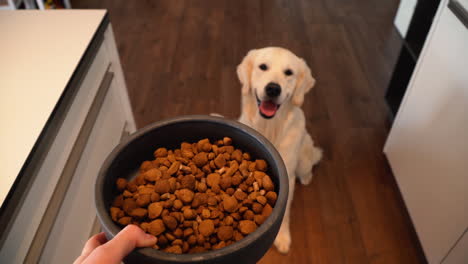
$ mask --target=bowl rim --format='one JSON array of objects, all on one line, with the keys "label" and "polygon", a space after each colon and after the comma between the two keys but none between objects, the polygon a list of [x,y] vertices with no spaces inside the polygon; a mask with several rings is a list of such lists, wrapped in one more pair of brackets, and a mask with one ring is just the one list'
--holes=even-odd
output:
[{"label": "bowl rim", "polygon": [[133,250],[149,258],[153,258],[162,261],[185,263],[213,260],[234,251],[238,251],[247,247],[256,240],[267,233],[278,217],[283,217],[287,201],[289,190],[289,183],[287,171],[283,161],[279,153],[270,141],[254,129],[237,121],[215,116],[201,115],[187,115],[170,118],[155,122],[140,129],[130,135],[116,146],[107,157],[103,163],[96,178],[94,197],[97,215],[104,230],[113,238],[122,228],[113,222],[109,214],[106,209],[106,206],[102,198],[102,194],[101,190],[104,183],[106,173],[113,161],[129,144],[153,130],[162,127],[179,123],[190,122],[209,122],[231,127],[240,131],[258,141],[270,154],[277,164],[279,183],[282,188],[279,189],[277,201],[270,216],[253,232],[242,239],[223,248],[200,253],[186,254],[174,254],[150,248],[140,248]]}]

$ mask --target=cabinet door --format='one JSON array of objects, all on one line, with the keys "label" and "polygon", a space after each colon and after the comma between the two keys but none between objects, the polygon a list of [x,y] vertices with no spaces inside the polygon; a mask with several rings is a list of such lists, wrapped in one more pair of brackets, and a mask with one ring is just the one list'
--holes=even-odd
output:
[{"label": "cabinet door", "polygon": [[468,225],[468,30],[445,5],[429,39],[411,81],[401,108],[397,115],[385,148],[386,153],[429,263],[439,263],[448,253]]},{"label": "cabinet door", "polygon": [[96,210],[94,204],[94,185],[98,172],[106,157],[119,142],[125,125],[125,118],[115,86],[115,82],[112,82],[89,138],[65,197],[48,239],[47,243],[42,253],[40,263],[72,263],[79,256],[84,245],[90,235],[93,223],[96,217]]}]

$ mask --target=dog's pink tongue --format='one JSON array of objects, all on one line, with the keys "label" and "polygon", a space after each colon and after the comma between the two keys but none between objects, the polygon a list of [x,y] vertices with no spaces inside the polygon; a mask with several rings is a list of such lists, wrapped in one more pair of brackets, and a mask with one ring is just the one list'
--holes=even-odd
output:
[{"label": "dog's pink tongue", "polygon": [[276,113],[278,106],[274,103],[271,101],[262,101],[259,108],[260,108],[260,110],[264,115],[269,116],[269,117],[274,115]]}]

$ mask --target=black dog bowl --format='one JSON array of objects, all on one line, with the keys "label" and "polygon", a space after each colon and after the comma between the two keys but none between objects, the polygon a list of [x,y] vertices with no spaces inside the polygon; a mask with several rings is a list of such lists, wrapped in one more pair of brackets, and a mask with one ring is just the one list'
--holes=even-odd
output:
[{"label": "black dog bowl", "polygon": [[222,118],[209,116],[185,116],[158,122],[150,125],[134,133],[111,152],[103,164],[96,181],[95,190],[95,200],[98,216],[103,229],[108,239],[112,239],[121,229],[110,217],[109,210],[113,199],[116,195],[115,183],[117,178],[121,177],[129,179],[133,177],[143,161],[153,159],[153,153],[156,148],[161,147],[172,149],[180,147],[182,141],[194,142],[207,137],[211,140],[220,139],[227,136],[232,138],[234,146],[251,154],[253,158],[265,159],[270,167],[268,172],[275,184],[278,198],[272,213],[264,223],[255,231],[241,240],[221,249],[195,254],[173,254],[150,248],[139,248],[130,253],[125,260],[126,263],[153,263],[157,264],[174,263],[256,263],[272,245],[280,226],[285,210],[288,193],[288,176],[283,162],[279,154],[270,142],[254,130],[240,123]]}]

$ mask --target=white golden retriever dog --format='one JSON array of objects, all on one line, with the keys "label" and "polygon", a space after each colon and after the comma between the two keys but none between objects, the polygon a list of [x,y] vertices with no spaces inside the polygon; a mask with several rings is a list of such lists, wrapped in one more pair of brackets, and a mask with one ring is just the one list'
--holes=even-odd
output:
[{"label": "white golden retriever dog", "polygon": [[312,138],[306,130],[304,113],[301,109],[304,99],[304,95],[314,86],[315,81],[305,61],[288,50],[277,47],[268,47],[249,51],[237,69],[238,77],[242,85],[242,106],[239,121],[257,130],[272,142],[279,152],[286,166],[289,179],[289,196],[283,221],[274,243],[280,253],[285,253],[289,251],[291,242],[290,227],[290,210],[293,197],[296,176],[305,185],[312,181],[312,167],[319,162],[322,156],[322,151],[314,145]]}]

